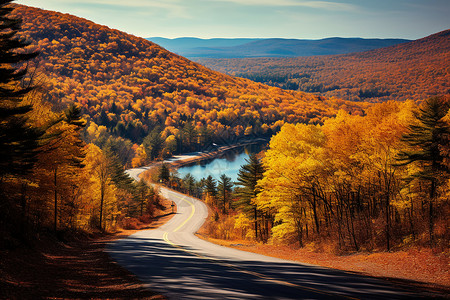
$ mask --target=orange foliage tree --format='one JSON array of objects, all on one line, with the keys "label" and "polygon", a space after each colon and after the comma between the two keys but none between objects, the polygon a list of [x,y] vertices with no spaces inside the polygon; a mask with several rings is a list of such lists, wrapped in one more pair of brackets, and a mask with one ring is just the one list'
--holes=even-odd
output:
[{"label": "orange foliage tree", "polygon": [[[353,116],[341,111],[336,118],[327,120],[324,125],[286,124],[272,140],[263,160],[266,170],[263,179],[258,182],[262,192],[253,200],[258,208],[273,213],[274,223],[271,236],[274,241],[296,242],[301,246],[313,242],[333,243],[336,249],[347,251],[382,249],[388,250],[415,242],[425,244],[428,222],[432,204],[437,206],[433,211],[433,220],[438,226],[430,227],[441,246],[448,243],[448,223],[449,201],[448,168],[439,167],[439,172],[434,174],[440,178],[434,182],[439,184],[434,191],[436,199],[429,201],[423,191],[430,181],[413,176],[425,165],[419,162],[406,166],[399,165],[398,161],[404,151],[417,151],[427,146],[415,144],[413,149],[401,139],[416,125],[409,126],[416,123],[416,106],[412,101],[402,102],[388,102],[375,105],[367,110],[367,116]],[[448,136],[449,121],[443,116],[448,115],[448,106],[442,105],[439,120],[447,131],[441,135],[440,150],[443,164],[448,158],[447,145],[444,141]],[[442,103],[448,103],[448,98],[442,98]]]}]

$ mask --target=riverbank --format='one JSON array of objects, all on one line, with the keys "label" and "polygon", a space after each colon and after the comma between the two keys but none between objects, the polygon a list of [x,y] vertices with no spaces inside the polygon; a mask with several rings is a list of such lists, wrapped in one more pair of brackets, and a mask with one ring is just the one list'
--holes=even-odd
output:
[{"label": "riverbank", "polygon": [[253,140],[243,141],[232,145],[217,147],[217,150],[206,152],[196,152],[191,154],[187,154],[176,156],[174,158],[166,160],[163,162],[171,164],[172,167],[177,168],[182,167],[201,162],[201,161],[213,159],[219,157],[225,153],[232,150],[243,147],[255,144],[268,143],[268,140],[262,138],[252,139]]}]

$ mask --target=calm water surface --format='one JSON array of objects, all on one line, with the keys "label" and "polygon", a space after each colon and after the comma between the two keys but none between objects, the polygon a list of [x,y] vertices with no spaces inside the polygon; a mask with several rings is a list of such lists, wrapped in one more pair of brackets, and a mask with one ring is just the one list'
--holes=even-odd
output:
[{"label": "calm water surface", "polygon": [[246,159],[248,159],[250,154],[259,152],[265,148],[266,144],[260,145],[251,145],[232,150],[227,152],[220,157],[210,160],[203,161],[196,164],[179,168],[178,171],[179,177],[182,178],[189,173],[197,180],[208,177],[210,174],[214,179],[218,180],[221,175],[224,174],[232,179],[234,183],[237,179],[238,172],[242,165],[247,164]]}]

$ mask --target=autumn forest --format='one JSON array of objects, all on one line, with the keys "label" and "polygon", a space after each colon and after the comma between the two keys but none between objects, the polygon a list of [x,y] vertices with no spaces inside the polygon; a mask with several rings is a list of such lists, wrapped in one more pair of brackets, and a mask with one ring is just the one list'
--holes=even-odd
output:
[{"label": "autumn forest", "polygon": [[178,178],[175,169],[162,163],[144,178],[199,198],[212,208],[205,231],[213,238],[249,240],[265,244],[314,245],[316,250],[343,253],[398,250],[412,245],[448,250],[450,239],[450,121],[449,72],[450,34],[448,30],[417,41],[361,53],[320,57],[201,60],[199,64],[172,53],[147,40],[73,16],[0,1],[0,206],[3,212],[0,222],[1,244],[9,249],[47,233],[60,237],[69,232],[109,232],[151,219],[164,206],[157,187],[134,181],[124,171],[130,168],[146,166],[183,153],[211,150],[213,144],[221,146],[263,138],[270,141],[266,151],[251,156],[239,172],[237,183],[223,175],[218,182],[210,177],[197,182],[192,177]]},{"label": "autumn forest", "polygon": [[355,101],[379,102],[393,99],[403,101],[408,99],[418,101],[437,95],[449,93],[449,76],[448,55],[450,47],[449,38],[450,30],[446,30],[421,39],[404,44],[364,52],[341,55],[283,58],[216,59],[200,59],[201,64],[218,71],[290,90],[297,90]]}]

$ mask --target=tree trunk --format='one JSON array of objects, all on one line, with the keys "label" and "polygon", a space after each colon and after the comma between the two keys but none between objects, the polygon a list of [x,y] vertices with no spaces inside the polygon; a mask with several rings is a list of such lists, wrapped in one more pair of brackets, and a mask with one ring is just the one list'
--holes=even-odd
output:
[{"label": "tree trunk", "polygon": [[352,241],[355,248],[355,251],[359,251],[359,247],[357,242],[356,237],[354,226],[353,216],[347,204],[347,207],[345,207],[346,219],[347,224],[347,228],[349,232],[351,240]]},{"label": "tree trunk", "polygon": [[101,194],[100,209],[99,224],[100,230],[104,231],[103,230],[103,209],[104,197],[105,187],[103,181],[101,184]]},{"label": "tree trunk", "polygon": [[319,236],[320,234],[320,227],[319,220],[317,214],[317,201],[315,191],[315,189],[313,189],[313,201],[312,206],[314,217],[314,219],[316,227],[316,231]]},{"label": "tree trunk", "polygon": [[58,209],[57,200],[57,166],[55,166],[54,173],[54,231],[56,234],[57,230],[57,213]]},{"label": "tree trunk", "polygon": [[28,221],[27,218],[27,212],[26,214],[27,206],[26,191],[27,185],[26,183],[22,183],[21,197],[22,217],[20,229],[20,235],[21,233],[22,237],[25,237],[25,233]]},{"label": "tree trunk", "polygon": [[257,219],[258,215],[257,212],[257,208],[255,205],[254,210],[254,217],[255,221],[254,222],[255,236],[255,240],[258,240],[258,230]]},{"label": "tree trunk", "polygon": [[385,203],[385,207],[386,213],[385,211],[386,223],[386,244],[387,250],[389,253],[390,249],[390,215],[389,198],[389,194],[386,195]]},{"label": "tree trunk", "polygon": [[430,194],[429,207],[429,232],[430,246],[433,247],[434,241],[434,237],[433,232],[434,228],[433,211],[433,203],[435,191],[435,182],[433,179],[431,185],[432,185]]}]

